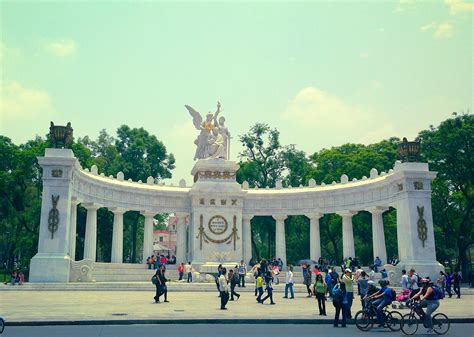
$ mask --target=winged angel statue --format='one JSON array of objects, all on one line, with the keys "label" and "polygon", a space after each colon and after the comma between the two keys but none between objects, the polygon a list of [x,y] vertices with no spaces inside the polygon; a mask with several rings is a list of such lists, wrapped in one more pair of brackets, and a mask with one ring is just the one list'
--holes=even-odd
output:
[{"label": "winged angel statue", "polygon": [[184,105],[193,118],[193,123],[197,130],[200,130],[200,133],[194,142],[197,147],[194,158],[194,160],[199,159],[228,159],[230,147],[229,145],[230,137],[230,133],[225,125],[225,119],[222,115],[218,120],[218,114],[222,111],[220,102],[217,102],[217,109],[214,114],[210,112],[206,115],[206,118],[203,122],[203,118],[200,113],[188,105]]}]

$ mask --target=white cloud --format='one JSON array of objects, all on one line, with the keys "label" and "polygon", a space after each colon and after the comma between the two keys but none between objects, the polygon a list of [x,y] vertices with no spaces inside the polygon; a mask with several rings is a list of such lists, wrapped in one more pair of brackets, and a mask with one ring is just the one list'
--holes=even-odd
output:
[{"label": "white cloud", "polygon": [[61,39],[63,40],[52,41],[45,43],[45,47],[47,51],[58,57],[62,57],[62,58],[71,56],[75,54],[77,49],[77,45],[76,45],[75,41],[74,41],[70,39]]},{"label": "white cloud", "polygon": [[452,15],[456,15],[461,13],[472,12],[474,11],[474,3],[470,3],[460,0],[445,0],[444,3],[449,7],[451,16]]},{"label": "white cloud", "polygon": [[431,23],[425,25],[419,28],[423,32],[431,30],[436,28],[436,24],[435,22],[431,22]]},{"label": "white cloud", "polygon": [[314,126],[327,125],[344,126],[351,127],[354,120],[362,120],[368,117],[367,113],[355,106],[348,104],[338,97],[320,89],[313,87],[307,87],[298,92],[294,99],[290,101],[286,110],[281,117],[285,120],[290,121],[301,126],[310,127]]},{"label": "white cloud", "polygon": [[439,39],[444,38],[449,38],[453,36],[453,27],[450,23],[446,22],[440,24],[437,28],[433,35],[434,37]]},{"label": "white cloud", "polygon": [[50,96],[47,92],[40,90],[27,88],[17,81],[10,81],[0,85],[0,109],[2,120],[21,119],[30,119],[40,115],[50,115],[54,112],[52,105]]},{"label": "white cloud", "polygon": [[359,54],[359,58],[363,59],[367,59],[369,56],[370,55],[366,52],[362,52]]},{"label": "white cloud", "polygon": [[384,33],[385,31],[385,29],[381,27],[381,28],[378,29],[379,34],[380,33]]},{"label": "white cloud", "polygon": [[445,38],[449,38],[453,36],[453,26],[451,23],[447,22],[442,23],[438,25],[435,21],[420,27],[420,31],[423,32],[433,32],[433,37],[439,39]]}]

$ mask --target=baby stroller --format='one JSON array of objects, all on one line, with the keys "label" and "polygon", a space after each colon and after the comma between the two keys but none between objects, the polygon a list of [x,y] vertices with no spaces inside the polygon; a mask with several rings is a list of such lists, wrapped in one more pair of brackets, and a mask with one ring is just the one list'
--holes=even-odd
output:
[{"label": "baby stroller", "polygon": [[[401,309],[408,308],[407,304],[406,303],[410,298],[410,290],[406,289],[405,289],[396,296],[396,301],[399,303],[398,308]],[[396,304],[392,304],[393,309],[394,308],[397,308]]]}]

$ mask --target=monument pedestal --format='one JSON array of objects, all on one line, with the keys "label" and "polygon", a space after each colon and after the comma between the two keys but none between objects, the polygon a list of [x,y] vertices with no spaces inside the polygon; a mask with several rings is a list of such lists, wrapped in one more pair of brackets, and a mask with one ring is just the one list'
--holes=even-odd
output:
[{"label": "monument pedestal", "polygon": [[30,273],[29,280],[32,282],[69,282],[70,270],[70,256],[69,256],[71,200],[72,196],[72,177],[74,165],[77,165],[77,160],[74,156],[72,150],[67,149],[46,148],[44,157],[38,157],[38,161],[43,170],[43,182],[42,205],[39,234],[38,252],[32,259],[30,263]]},{"label": "monument pedestal", "polygon": [[239,167],[235,162],[222,159],[204,159],[196,162],[192,172],[195,182],[190,192],[192,200],[192,211],[188,244],[189,255],[194,264],[202,264],[201,269],[211,272],[217,272],[218,263],[235,266],[235,261],[240,261],[243,256],[242,233],[242,223],[243,193],[240,186],[236,181],[236,172]]}]

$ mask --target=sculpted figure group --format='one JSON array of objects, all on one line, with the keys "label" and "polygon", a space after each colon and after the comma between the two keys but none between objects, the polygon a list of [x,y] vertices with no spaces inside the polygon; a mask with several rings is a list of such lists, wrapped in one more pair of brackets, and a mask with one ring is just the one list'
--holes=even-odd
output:
[{"label": "sculpted figure group", "polygon": [[200,133],[194,142],[197,146],[194,158],[194,160],[199,159],[229,159],[229,148],[230,134],[225,124],[225,118],[222,116],[218,118],[220,112],[222,111],[220,102],[217,102],[217,109],[214,114],[210,112],[206,115],[206,119],[204,120],[199,112],[198,112],[189,105],[185,105],[190,114],[193,118],[193,123],[197,130],[200,130]]}]

